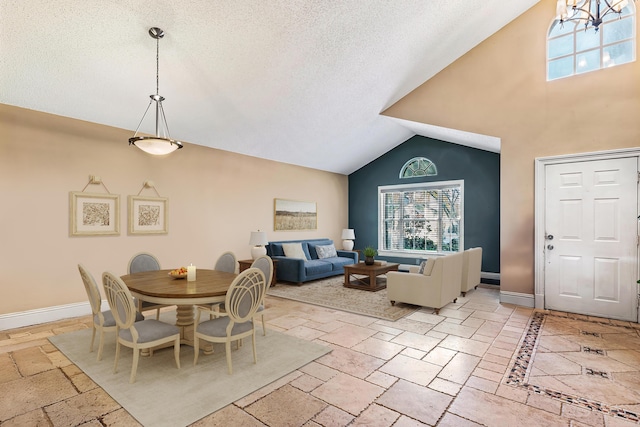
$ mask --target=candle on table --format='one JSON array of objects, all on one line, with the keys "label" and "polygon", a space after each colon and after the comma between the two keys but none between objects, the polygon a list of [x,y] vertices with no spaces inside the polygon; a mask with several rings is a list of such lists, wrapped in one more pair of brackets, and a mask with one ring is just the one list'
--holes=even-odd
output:
[{"label": "candle on table", "polygon": [[196,279],[196,266],[195,266],[191,264],[187,268],[187,281],[195,281]]}]

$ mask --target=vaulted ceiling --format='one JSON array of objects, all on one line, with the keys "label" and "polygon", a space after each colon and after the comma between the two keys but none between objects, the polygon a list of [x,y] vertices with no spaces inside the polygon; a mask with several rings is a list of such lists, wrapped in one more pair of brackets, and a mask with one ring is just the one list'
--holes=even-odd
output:
[{"label": "vaulted ceiling", "polygon": [[[473,2],[460,0],[179,0],[28,0],[3,0],[0,4],[0,103],[26,108],[135,131],[152,94],[156,92],[156,42],[146,31],[155,25],[167,33],[160,43],[159,93],[166,98],[164,107],[172,138],[190,143],[342,174],[350,174],[417,133],[496,151],[494,139],[484,148],[482,136],[465,134],[464,129],[447,129],[385,117],[380,113],[535,4],[537,0],[486,0]],[[148,115],[141,130],[153,133],[153,114]]]}]

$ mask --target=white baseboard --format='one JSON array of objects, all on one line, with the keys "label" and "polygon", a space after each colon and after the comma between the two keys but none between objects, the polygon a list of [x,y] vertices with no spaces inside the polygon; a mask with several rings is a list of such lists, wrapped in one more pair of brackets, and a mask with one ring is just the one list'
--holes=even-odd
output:
[{"label": "white baseboard", "polygon": [[[12,329],[71,318],[91,315],[92,311],[89,302],[85,302],[70,304],[20,312],[4,314],[0,315],[0,330],[5,330]],[[103,301],[103,305],[107,302]]]},{"label": "white baseboard", "polygon": [[534,295],[508,291],[500,291],[500,302],[505,303],[534,308]]},{"label": "white baseboard", "polygon": [[486,272],[481,272],[481,278],[492,279],[490,280],[495,280],[499,281],[500,279],[500,273]]}]

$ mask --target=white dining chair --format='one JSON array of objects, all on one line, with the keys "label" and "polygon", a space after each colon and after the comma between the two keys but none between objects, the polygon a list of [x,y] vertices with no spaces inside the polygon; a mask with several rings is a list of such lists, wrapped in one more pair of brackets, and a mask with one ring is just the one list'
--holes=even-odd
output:
[{"label": "white dining chair", "polygon": [[[237,259],[234,253],[230,251],[227,251],[220,255],[216,261],[214,266],[214,270],[226,272],[231,273],[236,273]],[[200,305],[203,307],[214,311],[219,308],[220,303],[215,303],[213,304],[206,304]],[[216,316],[212,314],[210,317],[211,319]]]},{"label": "white dining chair", "polygon": [[140,350],[155,347],[165,343],[173,342],[175,363],[178,369],[180,368],[180,331],[178,327],[153,319],[146,319],[135,323],[136,311],[136,305],[134,299],[126,285],[120,278],[109,272],[104,272],[102,277],[103,281],[103,286],[117,326],[116,331],[117,336],[114,366],[114,372],[116,374],[121,344],[133,349],[133,360],[129,383],[135,382],[140,353]]},{"label": "white dining chair", "polygon": [[[153,254],[142,252],[133,256],[129,261],[127,270],[129,274],[148,271],[156,271],[161,269],[159,261]],[[160,309],[168,306],[166,305],[153,303],[148,301],[138,300],[138,310],[141,312],[153,310],[156,310],[156,320],[159,320],[160,313]]]},{"label": "white dining chair", "polygon": [[[222,313],[216,312],[199,306],[194,327],[194,367],[197,363],[199,354],[200,340],[215,343],[224,343],[227,361],[228,373],[232,375],[231,342],[236,341],[239,350],[241,339],[252,336],[254,363],[257,363],[256,336],[255,332],[254,317],[266,292],[264,272],[257,268],[249,268],[238,275],[231,284],[226,294],[225,301],[226,312]],[[201,323],[200,318],[203,313],[213,314],[219,316]]]},{"label": "white dining chair", "polygon": [[220,255],[215,264],[214,269],[219,271],[223,271],[231,273],[235,273],[237,265],[237,259],[234,253],[230,251],[227,251]]},{"label": "white dining chair", "polygon": [[[259,268],[265,276],[266,281],[265,288],[267,291],[270,288],[272,280],[273,274],[273,260],[268,256],[264,255],[255,259],[252,264],[251,267]],[[260,304],[256,313],[256,316],[260,316],[263,330],[263,335],[266,335],[266,329],[265,314],[266,308],[265,306],[266,290],[263,297],[263,299]]]},{"label": "white dining chair", "polygon": [[[108,331],[116,331],[116,325],[115,320],[110,310],[101,311],[102,299],[98,286],[93,277],[82,264],[78,264],[78,268],[88,297],[92,312],[92,336],[90,346],[90,352],[92,352],[95,340],[96,332],[99,335],[98,352],[96,360],[101,361],[104,344],[104,334]],[[136,312],[136,321],[144,320],[143,314]]]},{"label": "white dining chair", "polygon": [[[251,267],[259,268],[265,276],[266,282],[265,288],[268,290],[271,284],[273,275],[273,262],[271,258],[267,255],[263,255],[255,259],[251,265]],[[256,316],[260,316],[262,324],[263,332],[263,336],[266,335],[266,323],[264,314],[265,308],[266,310],[264,300],[266,296],[266,291],[264,296],[257,311]],[[217,308],[218,312],[225,312],[225,303],[220,303]]]}]

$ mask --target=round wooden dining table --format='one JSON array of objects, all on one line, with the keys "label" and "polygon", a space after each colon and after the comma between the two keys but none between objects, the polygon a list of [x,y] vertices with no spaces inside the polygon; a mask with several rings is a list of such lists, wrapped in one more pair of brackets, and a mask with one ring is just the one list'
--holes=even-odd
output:
[{"label": "round wooden dining table", "polygon": [[[214,270],[196,269],[196,280],[190,282],[185,279],[175,279],[169,274],[171,270],[161,270],[141,272],[120,276],[133,295],[141,300],[159,304],[176,305],[176,326],[180,327],[182,344],[193,346],[194,305],[206,305],[219,302],[224,302],[227,290],[238,274]],[[203,348],[205,354],[213,352],[212,346],[208,345]]]}]

